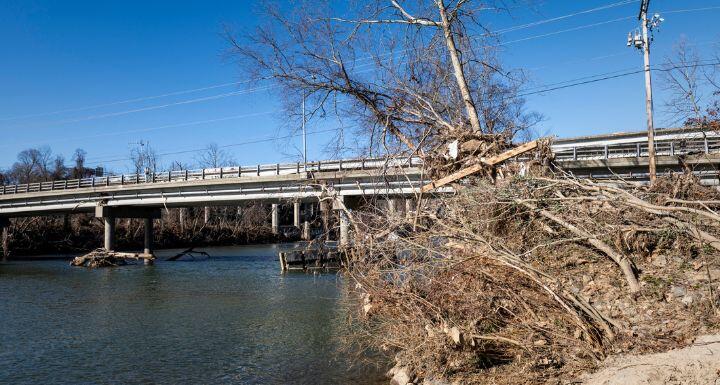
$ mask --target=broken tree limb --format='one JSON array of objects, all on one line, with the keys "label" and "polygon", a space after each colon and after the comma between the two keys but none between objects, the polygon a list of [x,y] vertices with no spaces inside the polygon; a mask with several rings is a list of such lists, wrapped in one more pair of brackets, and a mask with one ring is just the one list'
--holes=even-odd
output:
[{"label": "broken tree limb", "polygon": [[538,147],[538,140],[535,140],[516,147],[500,154],[489,158],[481,158],[480,160],[483,164],[478,164],[468,167],[424,186],[419,190],[422,192],[427,192],[478,172],[487,166],[493,166],[513,157],[534,149]]},{"label": "broken tree limb", "polygon": [[631,262],[627,257],[617,252],[604,242],[593,235],[556,216],[548,211],[526,202],[518,202],[538,213],[542,216],[552,221],[568,230],[579,237],[585,238],[589,244],[602,252],[615,262],[621,269],[629,286],[631,292],[634,293],[640,292],[641,288]]}]

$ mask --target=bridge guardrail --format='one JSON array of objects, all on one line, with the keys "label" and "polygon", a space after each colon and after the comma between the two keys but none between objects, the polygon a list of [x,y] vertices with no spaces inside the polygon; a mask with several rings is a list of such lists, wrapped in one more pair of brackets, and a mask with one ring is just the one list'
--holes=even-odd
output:
[{"label": "bridge guardrail", "polygon": [[0,186],[0,195],[8,195],[38,192],[72,190],[108,186],[136,185],[150,183],[162,183],[200,180],[204,180],[299,174],[303,172],[315,172],[357,170],[391,168],[401,167],[403,168],[414,167],[422,164],[420,158],[397,158],[393,159],[379,158],[357,158],[328,161],[321,161],[304,163],[264,164],[252,166],[240,166],[171,171],[143,174],[125,174],[67,180],[60,180]]},{"label": "bridge guardrail", "polygon": [[[630,143],[622,143],[606,145],[576,146],[559,149],[554,149],[555,157],[556,161],[569,161],[602,159],[644,157],[648,157],[648,146],[646,141],[639,141]],[[656,156],[669,156],[720,153],[720,138],[714,137],[707,137],[703,138],[693,138],[655,141]]]}]

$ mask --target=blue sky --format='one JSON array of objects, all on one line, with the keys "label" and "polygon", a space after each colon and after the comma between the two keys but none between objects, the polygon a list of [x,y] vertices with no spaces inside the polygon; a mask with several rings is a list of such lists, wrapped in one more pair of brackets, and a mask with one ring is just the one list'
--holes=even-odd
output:
[{"label": "blue sky", "polygon": [[[103,165],[117,171],[127,171],[129,147],[141,140],[148,141],[159,153],[182,152],[161,157],[163,166],[177,159],[192,164],[195,150],[213,142],[220,145],[256,142],[227,148],[234,158],[241,164],[269,163],[298,160],[301,138],[270,141],[257,141],[284,134],[279,103],[271,92],[243,82],[243,72],[223,55],[228,47],[221,35],[224,23],[249,29],[257,22],[252,1],[96,1],[2,0],[0,10],[0,169],[11,165],[20,149],[45,145],[69,159],[75,148],[82,147],[88,152],[89,165]],[[503,56],[508,66],[527,69],[534,86],[557,82],[641,66],[640,53],[625,46],[626,33],[637,26],[636,19],[616,20],[637,15],[638,2],[503,34]],[[644,129],[645,119],[643,78],[640,74],[528,97],[528,107],[547,117],[540,127],[543,133],[568,136]],[[720,8],[667,14],[653,46],[653,60],[659,64],[682,35],[694,43],[702,57],[708,57],[720,42]],[[510,16],[491,16],[487,21],[496,28],[511,27],[602,6],[618,0],[546,1],[537,4],[534,10],[518,9]],[[651,12],[720,7],[718,0],[651,0]],[[309,136],[309,159],[323,159],[323,133]],[[663,93],[656,77],[657,127],[667,124],[661,108]],[[600,25],[552,35],[543,35],[596,23]],[[115,103],[132,99],[142,99],[131,103]],[[235,92],[251,88],[251,92]]]}]

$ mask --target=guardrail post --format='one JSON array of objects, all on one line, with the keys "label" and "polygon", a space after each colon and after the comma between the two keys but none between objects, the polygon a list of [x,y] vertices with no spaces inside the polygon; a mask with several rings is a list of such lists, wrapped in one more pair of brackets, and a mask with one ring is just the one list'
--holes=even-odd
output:
[{"label": "guardrail post", "polygon": [[279,163],[276,163],[276,175],[280,175],[280,167]]},{"label": "guardrail post", "polygon": [[574,145],[573,150],[573,160],[577,161],[577,149]]},{"label": "guardrail post", "polygon": [[220,173],[219,171],[220,179],[224,178],[223,177],[223,167],[220,167]]},{"label": "guardrail post", "polygon": [[670,155],[673,156],[675,155],[675,151],[674,142],[670,142]]},{"label": "guardrail post", "polygon": [[95,177],[92,177],[91,186],[94,187],[95,187]]},{"label": "guardrail post", "polygon": [[184,174],[184,178],[186,182],[188,179],[188,174],[189,174],[188,170],[185,170]]},{"label": "guardrail post", "polygon": [[636,143],[636,157],[640,158],[639,157],[641,156],[641,145],[640,143]]},{"label": "guardrail post", "polygon": [[151,182],[154,183],[156,182],[156,174],[157,173],[153,172],[151,174]]},{"label": "guardrail post", "polygon": [[205,170],[203,167],[201,174],[201,179],[203,179],[204,181],[205,177]]},{"label": "guardrail post", "polygon": [[139,184],[139,174],[135,174],[135,184]]},{"label": "guardrail post", "polygon": [[340,171],[344,170],[343,169],[342,166],[342,159],[340,159],[338,163],[339,172]]},{"label": "guardrail post", "polygon": [[106,179],[106,186],[109,186],[110,184],[110,176],[107,176]]},{"label": "guardrail post", "polygon": [[605,145],[604,148],[604,158],[607,159],[608,159],[609,152],[608,149],[608,145]]},{"label": "guardrail post", "polygon": [[296,164],[296,173],[299,174],[300,172],[300,164],[298,161]]},{"label": "guardrail post", "polygon": [[361,160],[361,170],[364,170],[365,168],[365,160],[363,157]]},{"label": "guardrail post", "polygon": [[318,172],[322,171],[321,170],[321,161],[318,161]]},{"label": "guardrail post", "polygon": [[705,154],[709,154],[709,144],[707,136],[704,136],[704,146]]},{"label": "guardrail post", "polygon": [[256,167],[256,175],[259,176],[260,176],[260,167],[259,163]]},{"label": "guardrail post", "polygon": [[238,173],[237,175],[239,179],[242,175],[242,166],[238,166]]}]

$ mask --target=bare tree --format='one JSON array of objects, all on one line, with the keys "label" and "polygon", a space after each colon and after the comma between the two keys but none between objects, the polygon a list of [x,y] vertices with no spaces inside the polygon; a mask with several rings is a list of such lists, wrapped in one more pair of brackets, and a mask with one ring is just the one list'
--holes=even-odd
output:
[{"label": "bare tree", "polygon": [[85,150],[79,148],[74,151],[73,158],[74,166],[72,172],[72,178],[77,179],[85,178],[86,174],[85,163],[87,154]]},{"label": "bare tree", "polygon": [[717,70],[717,65],[708,65],[704,62],[686,39],[682,38],[675,46],[673,56],[666,58],[665,63],[666,69],[663,73],[663,88],[669,94],[664,103],[665,109],[669,116],[668,124],[698,127],[705,127],[718,122],[717,109],[718,102],[717,97],[720,90],[716,76]]},{"label": "bare tree", "polygon": [[53,169],[51,173],[51,179],[56,180],[63,179],[67,177],[68,171],[65,165],[65,158],[61,155],[57,155],[53,161]]},{"label": "bare tree", "polygon": [[130,157],[137,174],[140,174],[148,172],[152,173],[156,172],[158,164],[159,158],[155,150],[150,146],[149,142],[141,141],[131,148]]},{"label": "bare tree", "polygon": [[203,152],[200,153],[196,158],[196,160],[201,167],[210,168],[226,167],[236,163],[231,154],[221,148],[217,144],[213,143],[206,146]]},{"label": "bare tree", "polygon": [[510,139],[536,122],[538,117],[523,113],[523,100],[517,97],[517,88],[524,81],[519,73],[503,70],[497,59],[492,35],[479,20],[487,14],[503,9],[500,1],[463,1],[421,0],[408,5],[395,0],[378,0],[349,9],[341,18],[329,2],[304,2],[291,12],[271,5],[266,7],[263,15],[269,23],[243,39],[228,33],[234,56],[256,78],[273,78],[280,86],[280,95],[287,100],[288,117],[298,119],[298,98],[305,94],[311,117],[332,115],[344,127],[353,126],[371,152],[381,149],[387,151],[407,150],[418,153],[441,144],[444,140],[464,135],[491,135]]},{"label": "bare tree", "polygon": [[17,162],[14,163],[10,172],[18,183],[30,183],[49,180],[51,176],[49,171],[52,155],[52,151],[48,146],[43,147],[27,149],[20,152],[17,157]]}]

